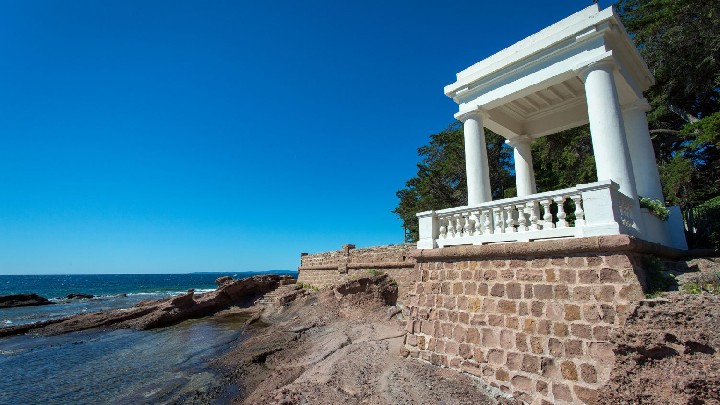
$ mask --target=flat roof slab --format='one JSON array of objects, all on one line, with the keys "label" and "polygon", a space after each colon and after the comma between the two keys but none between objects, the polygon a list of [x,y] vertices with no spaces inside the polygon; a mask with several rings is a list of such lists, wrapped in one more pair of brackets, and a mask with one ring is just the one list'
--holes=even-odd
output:
[{"label": "flat roof slab", "polygon": [[579,77],[579,71],[595,62],[610,59],[616,63],[615,79],[621,104],[630,103],[642,97],[642,93],[654,83],[654,79],[612,7],[601,10],[594,4],[495,54],[478,62],[458,73],[456,82],[445,87],[445,94],[459,104],[457,119],[470,112],[480,109],[487,112],[484,126],[509,139],[522,135],[539,137],[588,123],[584,86]]}]

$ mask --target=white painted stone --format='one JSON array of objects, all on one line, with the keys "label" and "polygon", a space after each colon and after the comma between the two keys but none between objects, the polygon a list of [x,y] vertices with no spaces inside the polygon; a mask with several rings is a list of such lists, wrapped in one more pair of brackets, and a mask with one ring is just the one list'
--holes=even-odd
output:
[{"label": "white painted stone", "polygon": [[615,85],[614,74],[615,64],[611,61],[600,61],[584,69],[581,73],[584,79],[590,124],[590,129],[596,163],[598,180],[611,180],[619,184],[621,192],[637,201],[637,194],[632,164],[630,159],[625,130]]},{"label": "white painted stone", "polygon": [[650,110],[650,106],[645,99],[641,99],[624,107],[622,113],[633,170],[638,195],[644,197],[655,199],[664,202],[664,198],[653,146],[649,133],[646,112]]},{"label": "white painted stone", "polygon": [[532,139],[527,136],[519,136],[506,141],[514,150],[514,161],[516,180],[517,197],[522,197],[537,193],[534,173],[532,156],[530,146]]},{"label": "white painted stone", "polygon": [[468,205],[474,205],[491,200],[491,192],[489,176],[489,169],[486,144],[483,123],[483,114],[479,111],[474,111],[463,116],[464,126],[464,136],[468,194]]},{"label": "white painted stone", "polygon": [[665,224],[668,231],[668,235],[671,242],[671,246],[678,249],[685,250],[688,248],[685,234],[685,228],[680,208],[677,205],[668,207],[670,214],[668,219]]},{"label": "white painted stone", "polygon": [[627,104],[639,98],[654,83],[654,79],[625,30],[619,18],[611,8],[600,10],[597,5],[592,5],[577,13],[479,62],[457,74],[456,82],[445,87],[445,93],[459,105],[458,117],[477,108],[487,111],[488,115],[484,123],[486,127],[508,139],[525,134],[530,134],[534,137],[544,136],[588,123],[583,86],[578,77],[577,71],[595,62],[609,57],[614,59],[619,67],[617,74],[618,94],[621,104]]}]

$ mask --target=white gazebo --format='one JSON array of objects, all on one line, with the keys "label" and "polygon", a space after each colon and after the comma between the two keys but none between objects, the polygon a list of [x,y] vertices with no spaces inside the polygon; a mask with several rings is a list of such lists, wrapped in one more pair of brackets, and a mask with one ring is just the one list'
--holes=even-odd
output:
[{"label": "white gazebo", "polygon": [[[420,228],[418,249],[428,249],[446,246],[535,240],[557,238],[625,234],[679,249],[687,249],[679,207],[670,207],[670,218],[664,222],[639,205],[639,196],[664,200],[646,117],[649,106],[643,94],[655,81],[612,7],[602,10],[595,4],[457,73],[457,82],[445,87],[445,93],[460,106],[455,117],[463,122],[467,174],[468,206],[418,213]],[[582,125],[589,122],[597,170],[598,182],[537,194],[530,145],[534,139]],[[503,136],[514,150],[517,197],[492,201],[484,128]],[[576,203],[572,221],[562,206],[569,198]]]}]

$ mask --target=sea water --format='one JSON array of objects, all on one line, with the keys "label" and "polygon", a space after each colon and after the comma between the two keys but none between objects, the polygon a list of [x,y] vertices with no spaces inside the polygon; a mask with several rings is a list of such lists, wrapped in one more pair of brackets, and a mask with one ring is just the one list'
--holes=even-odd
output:
[{"label": "sea water", "polygon": [[[124,330],[90,330],[54,336],[25,335],[0,338],[0,398],[0,404],[89,404],[108,403],[119,404],[191,402],[196,394],[220,389],[222,376],[211,364],[211,360],[225,352],[232,343],[242,338],[242,326],[245,319],[222,317],[186,321],[174,326],[148,331]],[[193,287],[197,291],[213,288],[215,279],[222,274],[184,274],[180,275],[0,276],[0,295],[30,292],[53,298],[58,304],[49,306],[0,309],[0,318],[17,324],[101,309],[129,306],[141,299],[165,297],[181,293]],[[66,300],[59,298],[77,292],[98,295],[95,300]],[[237,278],[256,274],[237,274]]]}]

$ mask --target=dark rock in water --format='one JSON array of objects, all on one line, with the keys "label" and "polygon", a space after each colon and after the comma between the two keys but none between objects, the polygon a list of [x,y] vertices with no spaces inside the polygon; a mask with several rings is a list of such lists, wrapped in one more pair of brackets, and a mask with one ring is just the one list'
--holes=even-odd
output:
[{"label": "dark rock in water", "polygon": [[33,306],[50,305],[54,303],[47,299],[36,294],[14,294],[12,295],[0,296],[0,308],[6,308],[28,306]]},{"label": "dark rock in water", "polygon": [[74,293],[68,295],[64,298],[69,299],[90,299],[94,298],[94,295],[90,294]]},{"label": "dark rock in water", "polygon": [[224,276],[216,279],[215,282],[218,286],[221,286],[225,284],[229,283],[233,281],[233,278],[230,276]]}]

